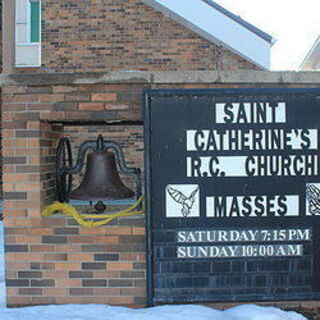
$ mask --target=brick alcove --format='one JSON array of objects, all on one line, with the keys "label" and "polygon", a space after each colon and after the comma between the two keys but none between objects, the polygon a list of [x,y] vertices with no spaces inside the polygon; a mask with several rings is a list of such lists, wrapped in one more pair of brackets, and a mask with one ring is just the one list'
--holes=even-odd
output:
[{"label": "brick alcove", "polygon": [[[102,134],[106,140],[116,141],[122,146],[127,166],[143,168],[142,89],[142,85],[119,84],[97,85],[29,85],[4,87],[2,115],[3,123],[3,144],[4,170],[3,174],[6,260],[7,305],[12,306],[55,303],[100,303],[130,305],[144,305],[146,301],[145,240],[144,215],[115,220],[107,226],[94,229],[87,229],[79,226],[73,219],[57,214],[49,218],[41,218],[40,213],[44,206],[55,201],[55,172],[56,148],[59,141],[64,136],[70,139],[73,149],[73,157],[76,158],[78,145],[87,140],[96,140],[98,134]],[[79,183],[81,176],[75,176],[74,185]],[[130,178],[125,182],[130,185]]]}]

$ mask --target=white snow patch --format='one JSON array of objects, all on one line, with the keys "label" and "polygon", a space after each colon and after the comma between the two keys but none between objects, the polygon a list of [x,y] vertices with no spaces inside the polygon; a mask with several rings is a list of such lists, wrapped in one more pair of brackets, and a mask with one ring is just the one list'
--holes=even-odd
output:
[{"label": "white snow patch", "polygon": [[308,320],[304,317],[294,312],[286,312],[276,308],[268,307],[261,307],[254,305],[246,305],[240,306],[223,311],[218,311],[208,307],[192,305],[168,306],[161,306],[145,309],[132,309],[121,307],[116,307],[90,304],[86,305],[56,305],[32,307],[20,308],[4,308],[5,301],[4,280],[4,244],[3,223],[0,221],[0,320],[15,320],[19,319],[28,320],[37,320],[41,319],[50,320],[55,320],[59,319],[68,320]]},{"label": "white snow patch", "polygon": [[262,307],[254,305],[243,305],[233,308],[229,309],[223,312],[221,318],[217,318],[217,320],[307,320],[306,318],[299,314],[295,312],[287,312],[277,308],[271,307]]},{"label": "white snow patch", "polygon": [[61,306],[49,306],[31,307],[16,309],[5,309],[1,311],[1,320],[13,320],[17,319],[30,320],[38,320],[40,315],[42,319],[51,320],[55,320],[60,318],[64,320],[307,320],[304,317],[294,312],[286,312],[275,308],[267,307],[261,307],[253,305],[246,305],[237,307],[224,311],[218,311],[208,307],[191,305],[177,306],[163,306],[146,309],[132,309],[121,307],[115,307],[99,305],[65,305]]},{"label": "white snow patch", "polygon": [[248,320],[308,320],[295,312],[286,312],[279,309],[268,307],[260,307],[253,305],[246,305],[237,307],[224,311],[218,311],[208,307],[191,305],[177,306],[164,306],[145,309],[132,309],[120,307],[115,307],[90,304],[92,305],[73,305],[33,307],[14,309],[5,309],[1,310],[1,320],[14,320],[18,319],[29,320],[38,320],[39,318],[49,320],[63,319],[64,320],[157,320]]}]

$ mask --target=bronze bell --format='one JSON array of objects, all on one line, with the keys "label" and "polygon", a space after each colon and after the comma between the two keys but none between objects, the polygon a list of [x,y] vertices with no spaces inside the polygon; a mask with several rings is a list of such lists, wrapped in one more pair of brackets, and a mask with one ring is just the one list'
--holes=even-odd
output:
[{"label": "bronze bell", "polygon": [[114,153],[103,151],[97,151],[88,154],[86,168],[84,177],[79,187],[77,188],[68,195],[70,199],[89,201],[103,201],[121,199],[130,198],[134,196],[134,192],[125,186],[121,180],[116,166]]}]

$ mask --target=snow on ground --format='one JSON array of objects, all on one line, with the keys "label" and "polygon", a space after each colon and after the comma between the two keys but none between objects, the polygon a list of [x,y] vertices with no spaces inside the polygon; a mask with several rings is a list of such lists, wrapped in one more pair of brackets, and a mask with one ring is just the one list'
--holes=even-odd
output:
[{"label": "snow on ground", "polygon": [[163,306],[146,309],[132,309],[121,307],[114,307],[102,305],[74,305],[52,306],[45,306],[21,308],[14,309],[10,308],[5,308],[4,275],[4,259],[3,236],[3,223],[0,221],[0,320],[15,320],[19,319],[28,320],[55,320],[59,319],[68,320],[308,320],[295,312],[286,312],[276,308],[268,307],[261,307],[253,305],[245,305],[233,308],[223,311],[218,311],[208,307],[191,305],[179,306]]},{"label": "snow on ground", "polygon": [[50,306],[32,307],[16,309],[7,309],[1,310],[1,320],[14,320],[18,319],[29,320],[40,320],[38,319],[53,320],[59,319],[68,320],[307,320],[302,316],[293,312],[285,312],[275,308],[267,307],[260,307],[253,305],[246,305],[237,307],[224,311],[220,311],[214,310],[208,307],[187,305],[188,306],[163,306],[146,309],[140,309],[136,310],[120,307],[115,307],[99,305],[67,305],[63,306]]}]

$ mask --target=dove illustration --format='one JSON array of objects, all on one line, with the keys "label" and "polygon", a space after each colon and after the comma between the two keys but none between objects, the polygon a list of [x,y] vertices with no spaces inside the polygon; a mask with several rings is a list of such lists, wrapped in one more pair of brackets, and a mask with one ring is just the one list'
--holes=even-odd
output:
[{"label": "dove illustration", "polygon": [[182,192],[171,187],[167,186],[167,191],[172,198],[173,200],[182,205],[181,214],[184,216],[182,217],[186,217],[189,215],[193,205],[195,201],[195,196],[199,189],[198,187],[193,191],[192,192],[189,197],[185,196]]},{"label": "dove illustration", "polygon": [[309,184],[306,188],[306,195],[309,205],[309,212],[314,215],[320,213],[320,190],[313,184]]}]

